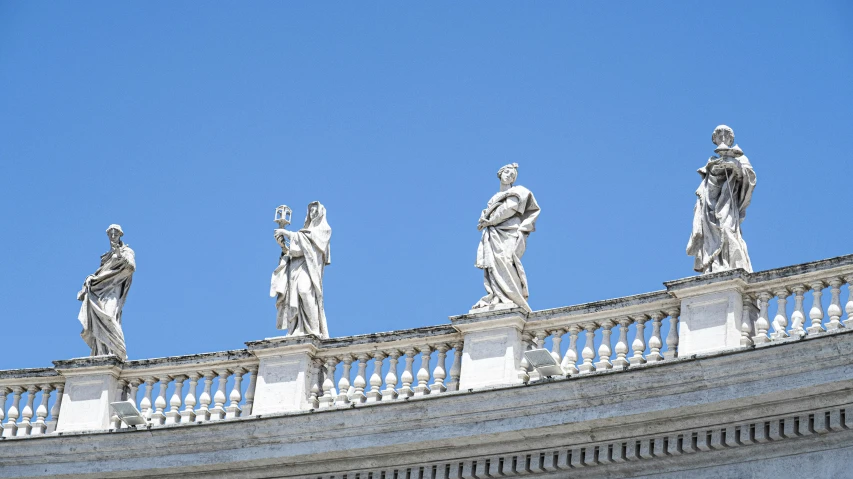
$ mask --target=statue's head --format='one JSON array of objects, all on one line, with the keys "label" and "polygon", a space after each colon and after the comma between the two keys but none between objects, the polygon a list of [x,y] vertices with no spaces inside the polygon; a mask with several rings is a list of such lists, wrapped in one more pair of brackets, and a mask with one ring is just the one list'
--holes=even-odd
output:
[{"label": "statue's head", "polygon": [[732,147],[734,144],[734,134],[733,130],[729,127],[725,125],[718,125],[714,130],[712,137],[712,141],[715,145],[719,146],[724,145],[727,147]]},{"label": "statue's head", "polygon": [[497,175],[500,180],[502,184],[508,185],[512,185],[516,181],[518,174],[518,163],[512,163],[502,167],[498,170]]},{"label": "statue's head", "polygon": [[123,231],[120,225],[116,224],[112,224],[107,228],[106,232],[112,245],[120,242],[120,239],[123,235]]},{"label": "statue's head", "polygon": [[319,202],[316,202],[316,201],[309,204],[308,211],[309,218],[313,220],[314,219],[318,216],[319,212]]}]

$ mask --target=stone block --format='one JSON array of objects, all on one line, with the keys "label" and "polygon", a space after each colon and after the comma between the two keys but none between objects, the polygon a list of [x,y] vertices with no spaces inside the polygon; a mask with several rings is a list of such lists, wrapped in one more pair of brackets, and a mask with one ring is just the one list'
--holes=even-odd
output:
[{"label": "stone block", "polygon": [[97,356],[58,361],[54,361],[55,369],[66,378],[56,432],[71,432],[105,430],[110,429],[110,403],[117,401],[118,378],[123,362],[116,356]]},{"label": "stone block", "polygon": [[723,291],[718,291],[682,298],[678,348],[679,356],[683,357],[693,354],[711,352],[740,347],[741,333],[740,329],[743,310],[742,294],[735,288]]},{"label": "stone block", "polygon": [[526,313],[518,308],[506,311],[470,314],[450,318],[453,326],[464,335],[459,389],[463,390],[502,385],[518,384],[522,382],[518,375],[523,351],[523,346],[521,332],[525,323]]},{"label": "stone block", "polygon": [[252,415],[261,415],[306,410],[312,407],[308,399],[311,387],[310,383],[311,377],[310,370],[313,356],[317,351],[319,344],[319,338],[312,336],[286,337],[270,338],[260,341],[247,342],[248,350],[260,359]]}]

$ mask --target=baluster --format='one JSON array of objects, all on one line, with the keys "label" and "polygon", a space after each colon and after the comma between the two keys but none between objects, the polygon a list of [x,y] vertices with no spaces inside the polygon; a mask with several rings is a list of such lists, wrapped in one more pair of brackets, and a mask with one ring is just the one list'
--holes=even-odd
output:
[{"label": "baluster", "polygon": [[48,406],[51,393],[53,389],[52,385],[48,384],[42,384],[38,386],[42,393],[41,401],[36,411],[37,418],[33,426],[30,435],[44,435],[47,431],[46,419],[48,415]]},{"label": "baluster", "polygon": [[199,398],[199,407],[195,412],[195,422],[202,422],[209,421],[211,417],[209,407],[211,403],[211,392],[213,379],[216,377],[215,371],[203,371],[204,384],[203,391]]},{"label": "baluster", "polygon": [[364,392],[364,389],[367,383],[365,379],[367,362],[369,357],[367,353],[362,353],[357,356],[358,362],[358,367],[355,378],[353,382],[354,391],[351,397],[351,401],[357,403],[364,403],[366,400],[366,396]]},{"label": "baluster", "polygon": [[323,389],[323,395],[319,400],[319,406],[322,408],[328,408],[333,406],[338,392],[335,390],[334,379],[335,372],[336,370],[337,358],[333,357],[327,357],[325,363],[327,373],[324,378]]},{"label": "baluster", "polygon": [[431,393],[442,393],[447,391],[447,388],[444,383],[446,376],[445,364],[446,360],[446,354],[450,347],[448,344],[441,344],[436,347],[438,353],[438,357],[436,366],[433,371],[434,382],[430,387]]},{"label": "baluster", "polygon": [[755,316],[754,311],[755,310],[754,299],[748,294],[742,294],[742,309],[740,330],[741,332],[740,345],[744,347],[748,347],[753,345],[752,338],[754,335],[754,320]]},{"label": "baluster", "polygon": [[388,352],[389,356],[389,368],[385,378],[385,383],[386,387],[382,392],[382,400],[387,401],[395,399],[398,397],[396,387],[398,380],[397,373],[398,359],[402,353],[398,350],[393,350]]},{"label": "baluster", "polygon": [[830,316],[830,320],[827,324],[827,330],[836,330],[844,327],[840,320],[843,313],[840,304],[840,287],[844,283],[842,279],[837,277],[831,279],[829,283],[831,287],[831,303],[827,311],[828,315]]},{"label": "baluster", "polygon": [[136,378],[129,381],[130,387],[130,392],[127,400],[133,404],[136,408],[138,405],[137,397],[138,393],[138,386],[142,384],[142,378]]},{"label": "baluster", "polygon": [[676,308],[666,311],[670,318],[670,325],[666,340],[667,350],[664,354],[665,359],[673,359],[678,357],[678,348],[679,340],[678,329],[680,309]]},{"label": "baluster", "polygon": [[213,398],[214,406],[211,410],[211,420],[220,420],[225,419],[227,411],[225,409],[225,404],[227,400],[226,390],[227,388],[227,379],[231,374],[231,370],[227,369],[220,369],[218,372],[218,386]]},{"label": "baluster", "polygon": [[771,335],[772,340],[778,340],[790,337],[786,331],[788,321],[786,307],[787,309],[787,296],[790,294],[788,288],[782,287],[776,291],[777,303],[777,312],[774,318],[773,323],[774,331]]},{"label": "baluster", "polygon": [[351,355],[344,355],[339,359],[344,363],[342,374],[338,384],[338,396],[335,404],[342,405],[349,403],[349,398],[350,380],[349,380],[353,358]]},{"label": "baluster", "polygon": [[246,391],[245,397],[246,399],[241,413],[241,417],[251,416],[252,414],[255,391],[259,366],[257,365],[251,365],[245,368],[250,374],[250,381]]},{"label": "baluster", "polygon": [[165,424],[177,424],[181,422],[181,414],[180,410],[182,403],[182,396],[183,384],[187,377],[188,376],[179,374],[173,376],[175,383],[173,393],[169,401],[169,411],[165,413]]},{"label": "baluster", "polygon": [[595,370],[609,370],[613,368],[610,357],[612,355],[611,342],[612,327],[617,323],[611,320],[605,320],[601,322],[602,334],[602,339],[598,349],[599,361],[595,363]]},{"label": "baluster", "polygon": [[555,360],[557,364],[561,364],[562,360],[561,349],[562,336],[566,333],[566,329],[557,329],[549,332],[552,338],[552,344],[551,355]]},{"label": "baluster", "polygon": [[630,363],[627,358],[627,354],[629,350],[628,339],[628,330],[631,323],[631,318],[627,317],[623,317],[618,320],[620,326],[619,333],[619,338],[616,344],[615,349],[617,357],[612,361],[614,368],[623,370],[629,367]]},{"label": "baluster", "polygon": [[405,352],[406,358],[406,363],[404,371],[401,378],[402,382],[402,387],[400,388],[399,395],[403,397],[410,397],[414,395],[414,391],[411,385],[414,381],[413,370],[413,365],[415,352],[414,348],[409,347]]},{"label": "baluster", "polygon": [[662,320],[667,316],[665,312],[661,311],[656,311],[651,314],[653,330],[649,342],[650,353],[646,357],[647,362],[653,362],[663,360],[664,358],[660,351],[663,345],[661,335]]},{"label": "baluster", "polygon": [[308,401],[311,408],[319,408],[319,398],[322,394],[321,389],[321,384],[323,380],[323,374],[322,367],[323,363],[322,359],[314,358],[312,361],[310,368],[311,377],[310,382],[311,386]]},{"label": "baluster", "polygon": [[569,332],[569,344],[566,355],[562,359],[561,366],[563,370],[566,374],[578,374],[577,362],[578,358],[577,345],[578,334],[580,330],[579,325],[571,325],[568,330]]},{"label": "baluster", "polygon": [[822,298],[823,290],[827,285],[821,281],[817,281],[808,285],[812,291],[813,297],[812,306],[809,313],[809,316],[811,320],[810,326],[807,328],[808,334],[816,334],[825,331],[822,325],[822,321],[824,316],[822,304]]},{"label": "baluster", "polygon": [[238,367],[233,370],[234,382],[228,398],[230,402],[229,406],[226,409],[226,419],[231,419],[241,417],[242,410],[239,405],[242,398],[241,388],[243,376],[247,371],[247,369],[243,367]]},{"label": "baluster", "polygon": [[370,377],[369,384],[370,382],[370,389],[367,395],[367,402],[376,402],[381,401],[382,397],[381,391],[382,381],[381,371],[382,369],[383,361],[386,356],[383,352],[377,351],[372,354],[374,361],[374,369]]},{"label": "baluster", "polygon": [[153,385],[156,381],[156,378],[148,376],[144,378],[145,389],[144,392],[144,396],[140,403],[140,411],[143,417],[150,423],[152,418],[152,401]]},{"label": "baluster", "polygon": [[8,411],[7,415],[8,419],[3,432],[5,437],[14,437],[17,433],[18,427],[17,420],[20,415],[19,409],[21,397],[21,395],[25,390],[23,387],[17,386],[12,387],[13,397],[12,404]]},{"label": "baluster", "polygon": [[50,412],[50,420],[47,421],[47,433],[51,433],[55,431],[58,422],[64,390],[64,383],[52,384],[56,392],[56,398]]},{"label": "baluster", "polygon": [[421,354],[421,363],[420,368],[417,374],[418,384],[414,389],[416,398],[418,396],[424,396],[429,394],[430,390],[428,385],[430,377],[429,365],[432,349],[428,344],[417,348]]},{"label": "baluster", "polygon": [[197,403],[196,397],[197,385],[201,375],[196,372],[191,372],[188,376],[190,383],[187,393],[184,399],[184,407],[180,414],[181,416],[180,423],[188,423],[195,422],[196,418],[195,411],[194,409]]},{"label": "baluster", "polygon": [[532,349],[534,338],[530,333],[523,333],[521,340],[522,356],[519,365],[518,377],[522,382],[527,383],[531,378],[530,373],[532,369],[526,357],[522,352]]},{"label": "baluster", "polygon": [[768,302],[773,296],[768,292],[762,292],[758,294],[759,314],[755,324],[757,332],[753,339],[753,344],[763,344],[769,342],[770,340],[767,334],[769,328],[768,313]]},{"label": "baluster", "polygon": [[844,278],[848,286],[848,301],[845,306],[845,310],[847,314],[847,319],[843,323],[846,328],[853,328],[853,283],[853,276],[849,276]]},{"label": "baluster", "polygon": [[459,386],[461,374],[461,363],[464,343],[460,342],[452,344],[454,351],[454,358],[452,366],[450,370],[450,380],[447,385],[449,391],[459,391]]},{"label": "baluster", "polygon": [[21,419],[18,424],[18,430],[15,436],[25,436],[30,435],[32,428],[31,420],[34,414],[34,403],[35,397],[39,389],[37,385],[30,385],[27,389],[27,402],[21,414]]},{"label": "baluster", "polygon": [[636,326],[636,332],[634,340],[632,343],[632,348],[634,353],[632,357],[628,359],[629,363],[633,366],[644,364],[646,361],[643,355],[646,348],[644,333],[645,323],[648,319],[648,315],[642,314],[632,318]]},{"label": "baluster", "polygon": [[4,437],[4,427],[3,421],[5,417],[5,404],[8,392],[12,391],[8,387],[0,386],[0,437]]},{"label": "baluster", "polygon": [[586,339],[582,354],[583,362],[578,369],[581,374],[589,373],[595,371],[595,367],[592,360],[595,358],[594,343],[594,337],[595,331],[598,327],[597,323],[591,322],[582,325],[586,332]]},{"label": "baluster", "polygon": [[159,392],[154,404],[154,411],[151,416],[151,420],[152,424],[159,425],[165,424],[166,416],[164,411],[167,404],[166,396],[168,385],[171,381],[171,376],[165,375],[159,379]]},{"label": "baluster", "polygon": [[804,328],[805,323],[804,300],[804,294],[807,289],[805,285],[796,285],[791,288],[795,296],[795,307],[791,317],[792,326],[791,324],[790,334],[794,336],[803,336],[807,333]]}]

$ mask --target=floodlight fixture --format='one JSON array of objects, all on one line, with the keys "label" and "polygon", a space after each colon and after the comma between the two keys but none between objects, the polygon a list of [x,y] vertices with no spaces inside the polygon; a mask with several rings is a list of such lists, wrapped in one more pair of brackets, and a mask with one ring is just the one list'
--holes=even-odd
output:
[{"label": "floodlight fixture", "polygon": [[551,354],[551,352],[545,349],[532,349],[524,352],[524,355],[530,365],[536,369],[542,377],[561,376],[565,375],[563,370]]},{"label": "floodlight fixture", "polygon": [[116,414],[120,420],[129,426],[147,425],[147,421],[141,413],[131,401],[119,401],[117,402],[110,403],[110,407],[114,414]]}]

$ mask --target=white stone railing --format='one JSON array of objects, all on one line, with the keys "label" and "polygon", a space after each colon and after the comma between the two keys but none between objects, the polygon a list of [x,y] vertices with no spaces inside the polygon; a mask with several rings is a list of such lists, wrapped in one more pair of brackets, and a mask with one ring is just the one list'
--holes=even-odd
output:
[{"label": "white stone railing", "polygon": [[42,435],[54,431],[59,414],[65,379],[51,368],[39,368],[8,371],[0,371],[0,438]]},{"label": "white stone railing", "polygon": [[[547,348],[566,374],[586,374],[596,371],[621,370],[647,363],[677,357],[678,336],[677,329],[680,301],[663,291],[653,293],[531,313],[523,329],[523,349]],[[536,374],[522,357],[520,375],[522,380],[536,379]],[[568,344],[565,354],[561,353],[564,341]]]},{"label": "white stone railing", "polygon": [[152,427],[204,422],[407,400],[462,390],[512,386],[540,378],[523,357],[524,349],[547,348],[568,376],[620,371],[674,359],[735,349],[756,348],[852,328],[853,298],[848,291],[853,280],[853,254],[830,259],[755,273],[737,270],[692,277],[664,283],[667,290],[530,313],[517,309],[477,312],[451,317],[448,325],[322,340],[312,336],[282,337],[246,342],[247,349],[123,362],[112,355],[56,361],[53,368],[0,371],[0,437],[5,439],[68,432],[104,431],[123,427],[117,417],[110,417],[110,402],[132,400]]},{"label": "white stone railing", "polygon": [[[788,338],[819,334],[824,332],[853,327],[853,297],[850,293],[850,285],[853,280],[853,263],[848,256],[799,266],[770,270],[750,275],[746,292],[751,301],[757,301],[758,315],[752,327],[747,320],[741,327],[743,345],[764,343]],[[847,303],[842,305],[841,294],[843,285],[847,285]],[[827,296],[830,300],[826,308],[823,303]],[[774,311],[771,316],[770,307],[775,301]],[[808,311],[805,306],[807,295],[808,301]]]},{"label": "white stone railing", "polygon": [[[423,396],[457,390],[459,385],[463,336],[451,326],[438,326],[395,332],[363,335],[322,341],[322,348],[314,357],[314,366],[310,402],[318,407],[342,406],[352,403],[368,403]],[[448,374],[447,355],[454,356]]]},{"label": "white stone railing", "polygon": [[[727,288],[731,292],[740,296],[734,300],[741,305],[741,311],[732,311],[739,320],[733,332],[739,336],[738,345],[745,347],[756,346],[778,341],[816,335],[829,331],[853,327],[850,317],[853,312],[853,298],[848,287],[853,279],[853,254],[799,265],[751,273],[738,270],[712,274],[665,283],[670,294],[679,297],[691,296],[695,297],[712,295]],[[842,292],[847,297],[846,303],[842,305]]]},{"label": "white stone railing", "polygon": [[[125,362],[118,380],[118,394],[122,399],[134,401],[141,413],[153,426],[222,420],[251,415],[259,360],[244,349],[212,353],[131,361]],[[123,426],[115,415],[111,420],[114,429]]]}]

